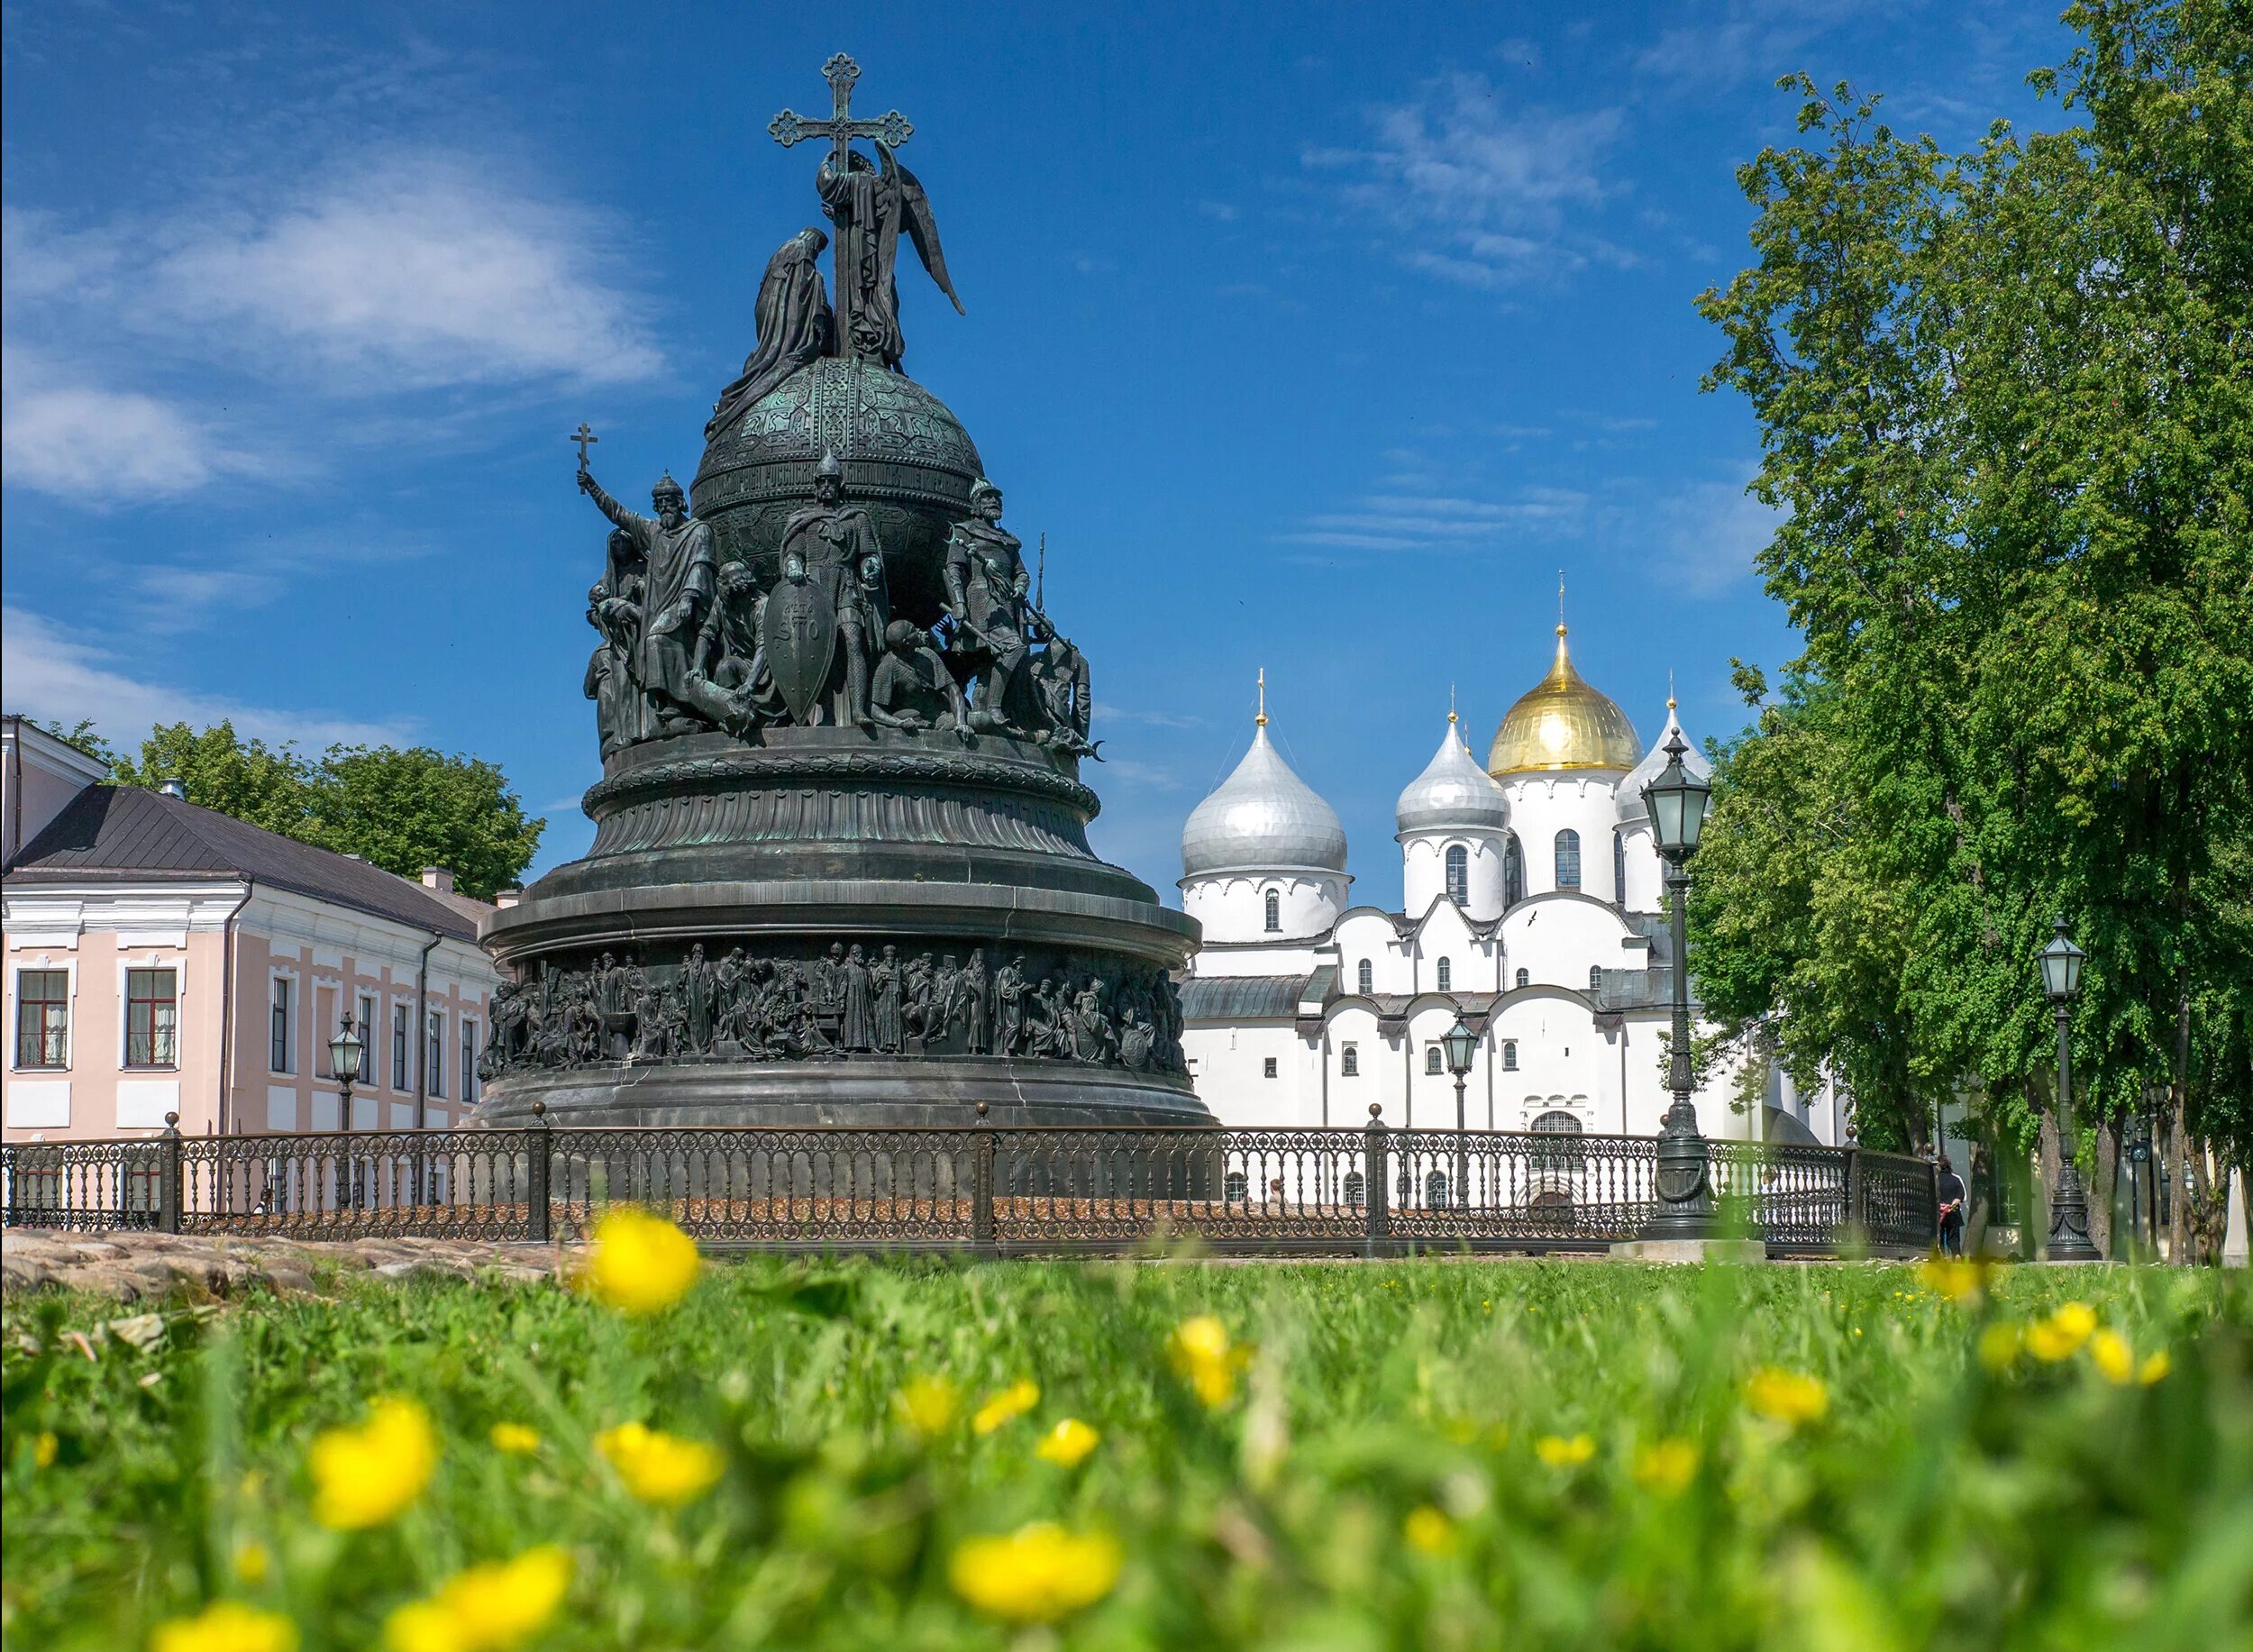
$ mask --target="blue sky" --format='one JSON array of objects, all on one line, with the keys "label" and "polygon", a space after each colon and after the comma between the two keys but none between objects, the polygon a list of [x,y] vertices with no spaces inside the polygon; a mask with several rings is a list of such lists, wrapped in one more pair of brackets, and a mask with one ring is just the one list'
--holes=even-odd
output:
[{"label": "blue sky", "polygon": [[751,343],[750,304],[767,254],[817,214],[809,149],[783,152],[764,132],[777,108],[822,106],[821,62],[842,48],[862,61],[861,108],[905,112],[967,317],[903,270],[907,368],[962,417],[1028,542],[1047,534],[1050,609],[1090,654],[1104,740],[1097,845],[1173,898],[1181,820],[1243,751],[1260,667],[1282,749],[1345,820],[1363,899],[1398,900],[1391,800],[1430,753],[1454,685],[1474,751],[1547,662],[1561,568],[1578,664],[1651,735],[1674,671],[1692,734],[1728,733],[1744,719],[1726,680],[1732,653],[1774,666],[1795,652],[1789,628],[1748,571],[1765,513],[1743,496],[1758,435],[1741,402],[1697,390],[1720,344],[1692,301],[1745,261],[1747,220],[1733,169],[1790,132],[1789,69],[1885,91],[1893,122],[1966,145],[1997,114],[2043,121],[2022,76],[2070,49],[2055,6],[1718,1],[1676,6],[468,6],[8,5],[4,15],[5,708],[99,723],[132,740],[156,717],[227,716],[268,738],[420,742],[493,758],[551,823],[539,869],[580,853],[590,835],[575,799],[597,774],[591,708],[577,698],[604,525],[573,488],[569,429],[595,424],[597,470],[622,497],[697,464],[703,418]]}]

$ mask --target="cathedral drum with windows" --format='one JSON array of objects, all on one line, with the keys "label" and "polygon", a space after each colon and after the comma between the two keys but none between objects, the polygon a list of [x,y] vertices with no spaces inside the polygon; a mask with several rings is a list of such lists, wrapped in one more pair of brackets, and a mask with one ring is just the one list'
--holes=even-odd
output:
[{"label": "cathedral drum with windows", "polygon": [[[1623,709],[1578,675],[1559,625],[1553,667],[1503,717],[1482,767],[1464,743],[1452,710],[1437,749],[1396,804],[1403,909],[1350,904],[1345,836],[1336,814],[1274,750],[1263,708],[1246,757],[1191,814],[1182,835],[1182,905],[1204,932],[1183,982],[1184,1044],[1198,1095],[1218,1118],[1235,1126],[1360,1126],[1374,1103],[1389,1126],[1423,1129],[1454,1128],[1457,1097],[1441,1041],[1459,1014],[1479,1039],[1464,1087],[1464,1120],[1473,1129],[1654,1135],[1669,1101],[1661,1064],[1672,995],[1663,876],[1641,794],[1678,724],[1673,702],[1647,756]],[[1712,1136],[1814,1141],[1828,1125],[1787,1098],[1750,1118],[1733,1108],[1734,1072],[1721,1071],[1697,1097],[1702,1127]],[[1694,751],[1684,761],[1702,775],[1707,762]]]}]

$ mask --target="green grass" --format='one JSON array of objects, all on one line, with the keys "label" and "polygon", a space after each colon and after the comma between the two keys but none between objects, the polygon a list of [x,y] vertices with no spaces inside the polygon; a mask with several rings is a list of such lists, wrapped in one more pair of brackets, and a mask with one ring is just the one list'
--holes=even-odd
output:
[{"label": "green grass", "polygon": [[[1362,1647],[1957,1648],[2235,1648],[2253,1644],[2253,1318],[2242,1278],[2113,1270],[2004,1273],[1984,1308],[1943,1302],[1902,1268],[1861,1265],[1686,1271],[1545,1262],[1314,1265],[842,1265],[752,1262],[715,1267],[681,1306],[638,1321],[552,1289],[433,1281],[401,1289],[340,1281],[337,1301],[261,1300],[203,1318],[182,1311],[145,1351],[100,1333],[112,1304],[11,1299],[6,1307],[5,1640],[8,1647],[141,1647],[157,1623],[230,1594],[291,1616],[306,1648],[380,1646],[385,1615],[472,1563],[559,1542],[577,1562],[569,1605],[531,1644],[545,1647]],[[430,1490],[394,1525],[342,1535],[310,1520],[306,1446],[386,1392],[416,1397],[439,1423],[443,1456]],[[1040,1519],[1117,1537],[1126,1566],[1108,1598],[1044,1629],[983,1618],[950,1588],[946,1562],[961,1540]],[[1991,1374],[1975,1353],[1983,1323],[2028,1321],[2077,1292],[2142,1355],[2166,1347],[2173,1368],[2156,1384],[2115,1386],[2082,1353]],[[725,1447],[725,1480],[677,1513],[636,1504],[590,1447],[597,1430],[632,1419]],[[926,1444],[898,1416],[900,1385],[930,1375],[956,1383],[967,1404],[1028,1375],[1043,1389],[1032,1412],[982,1436],[961,1420]],[[1168,1364],[1168,1333],[1200,1312],[1258,1348],[1233,1400],[1208,1411]],[[1747,1410],[1745,1380],[1763,1365],[1820,1378],[1829,1410],[1795,1430]],[[1637,1453],[1664,1437],[1699,1444],[1695,1478],[1674,1497],[1637,1483]],[[1034,1441],[1066,1415],[1099,1428],[1101,1445],[1073,1471],[1035,1459]],[[505,1419],[539,1430],[537,1455],[504,1456],[486,1438]],[[1587,1433],[1595,1453],[1583,1466],[1544,1462],[1539,1441]],[[233,1557],[250,1544],[272,1556],[262,1582],[242,1583]]]}]

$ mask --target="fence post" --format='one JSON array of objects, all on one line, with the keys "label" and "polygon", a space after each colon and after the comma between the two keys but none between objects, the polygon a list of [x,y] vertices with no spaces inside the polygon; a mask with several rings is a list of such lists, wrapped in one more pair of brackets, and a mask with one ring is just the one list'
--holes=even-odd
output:
[{"label": "fence post", "polygon": [[1375,1255],[1389,1238],[1389,1177],[1387,1130],[1381,1118],[1381,1104],[1373,1102],[1369,1106],[1370,1120],[1364,1130],[1364,1165],[1365,1255]]},{"label": "fence post", "polygon": [[526,1133],[528,1159],[527,1173],[527,1190],[530,1239],[547,1242],[552,1237],[550,1194],[552,1127],[546,1118],[544,1101],[534,1101],[534,1122]]},{"label": "fence post", "polygon": [[1867,1233],[1865,1185],[1859,1146],[1850,1144],[1846,1148],[1847,1209],[1847,1225],[1849,1229],[1860,1233]]},{"label": "fence post", "polygon": [[982,1255],[993,1255],[997,1251],[994,1194],[996,1159],[996,1143],[989,1113],[989,1104],[981,1100],[976,1104],[971,1194],[971,1237],[973,1250]]},{"label": "fence post", "polygon": [[177,1111],[165,1114],[166,1127],[161,1138],[158,1197],[159,1228],[169,1235],[180,1233],[182,1226],[183,1183],[183,1148]]}]

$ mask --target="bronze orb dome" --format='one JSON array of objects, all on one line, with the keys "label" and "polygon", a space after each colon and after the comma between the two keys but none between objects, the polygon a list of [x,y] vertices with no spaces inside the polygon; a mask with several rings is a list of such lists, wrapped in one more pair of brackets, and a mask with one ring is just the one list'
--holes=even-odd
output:
[{"label": "bronze orb dome", "polygon": [[824,357],[809,362],[717,432],[708,443],[689,493],[692,510],[712,525],[719,561],[744,562],[762,587],[780,579],[778,553],[781,530],[792,514],[813,500],[815,470],[825,452],[834,453],[844,468],[848,498],[871,512],[883,549],[895,611],[925,625],[937,617],[943,593],[941,571],[950,524],[970,514],[970,490],[984,471],[979,452],[959,420],[942,402],[913,379],[865,360]]}]

